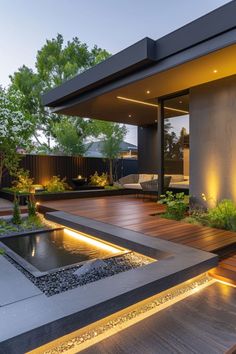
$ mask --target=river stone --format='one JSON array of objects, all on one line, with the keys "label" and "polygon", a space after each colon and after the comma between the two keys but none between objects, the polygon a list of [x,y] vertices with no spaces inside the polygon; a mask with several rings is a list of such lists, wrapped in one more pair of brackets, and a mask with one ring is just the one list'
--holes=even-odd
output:
[{"label": "river stone", "polygon": [[75,271],[74,274],[78,276],[81,276],[93,270],[97,270],[106,267],[106,263],[103,260],[99,259],[93,259],[95,260],[90,260],[88,261]]}]

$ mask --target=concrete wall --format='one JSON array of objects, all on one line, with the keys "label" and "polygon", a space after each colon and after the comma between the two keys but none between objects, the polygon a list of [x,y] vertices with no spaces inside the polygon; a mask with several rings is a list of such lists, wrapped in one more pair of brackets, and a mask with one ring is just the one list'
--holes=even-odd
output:
[{"label": "concrete wall", "polygon": [[190,195],[197,198],[198,201],[202,201],[201,195],[204,193],[208,201],[208,205],[214,205],[216,200],[217,201],[227,197],[236,201],[236,76],[232,76],[227,78],[192,88],[190,91]]}]

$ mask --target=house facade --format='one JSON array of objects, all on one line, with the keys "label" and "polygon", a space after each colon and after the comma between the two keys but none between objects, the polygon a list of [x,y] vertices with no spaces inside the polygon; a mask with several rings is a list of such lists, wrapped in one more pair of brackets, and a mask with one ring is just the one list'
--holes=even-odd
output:
[{"label": "house facade", "polygon": [[[90,69],[43,95],[43,103],[57,113],[75,115],[136,125],[138,126],[138,156],[140,173],[158,173],[160,194],[163,188],[163,175],[168,172],[168,159],[183,159],[182,169],[183,183],[189,183],[190,195],[200,203],[204,194],[209,204],[224,198],[236,199],[236,30],[236,0],[227,4],[175,31],[157,40],[145,38]],[[184,135],[189,135],[189,148],[186,147]]]}]

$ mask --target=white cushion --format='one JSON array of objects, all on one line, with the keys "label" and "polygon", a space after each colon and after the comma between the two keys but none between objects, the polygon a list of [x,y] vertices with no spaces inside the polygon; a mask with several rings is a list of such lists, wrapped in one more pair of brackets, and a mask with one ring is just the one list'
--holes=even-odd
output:
[{"label": "white cushion", "polygon": [[139,174],[139,183],[152,180],[153,178],[153,174]]},{"label": "white cushion", "polygon": [[138,183],[132,183],[128,184],[124,184],[123,187],[123,188],[130,189],[137,189],[135,190],[140,189],[138,190],[142,189],[140,184]]}]

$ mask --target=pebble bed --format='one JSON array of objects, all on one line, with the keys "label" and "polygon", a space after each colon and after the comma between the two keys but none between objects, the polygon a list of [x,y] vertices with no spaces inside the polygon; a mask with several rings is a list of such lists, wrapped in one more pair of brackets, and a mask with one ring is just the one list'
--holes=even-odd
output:
[{"label": "pebble bed", "polygon": [[75,349],[79,350],[79,346],[84,343],[89,341],[101,335],[105,332],[115,328],[119,328],[126,322],[134,319],[149,311],[151,311],[172,300],[179,296],[186,294],[201,286],[211,282],[213,279],[205,274],[198,279],[191,282],[192,283],[185,284],[181,287],[174,288],[164,292],[164,294],[157,295],[156,299],[147,303],[128,312],[111,320],[109,320],[105,323],[90,330],[63,343],[51,349],[44,351],[43,354],[58,354],[65,353],[70,350]]},{"label": "pebble bed", "polygon": [[52,296],[68,290],[70,290],[83,285],[100,280],[100,279],[115,275],[116,274],[143,266],[148,264],[154,261],[154,260],[139,254],[132,252],[130,252],[125,254],[103,260],[107,266],[96,269],[90,270],[88,273],[78,276],[73,273],[81,266],[76,266],[55,272],[44,275],[40,277],[35,277],[27,271],[11,258],[5,254],[4,256],[19,270],[36,286],[47,296]]}]

